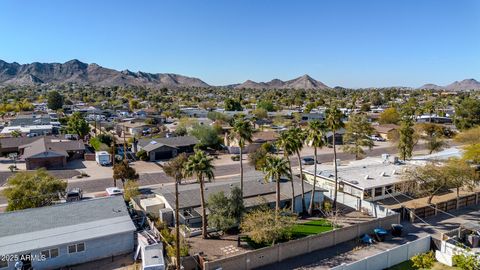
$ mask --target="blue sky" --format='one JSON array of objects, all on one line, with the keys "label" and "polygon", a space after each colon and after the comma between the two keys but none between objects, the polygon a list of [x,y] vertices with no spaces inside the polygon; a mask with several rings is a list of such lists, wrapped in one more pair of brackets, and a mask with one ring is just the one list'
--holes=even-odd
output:
[{"label": "blue sky", "polygon": [[395,85],[416,86],[431,82],[443,85],[466,78],[480,79],[480,0],[331,0],[291,1],[277,0],[214,1],[203,0],[181,1],[153,0],[149,1],[93,0],[72,1],[52,0],[1,0],[0,5],[0,59],[10,62],[28,63],[33,62],[64,62],[75,58],[83,61],[121,70],[125,69],[158,73],[169,72],[198,77],[213,85],[236,83],[247,80],[266,81],[274,78],[291,79],[306,73],[330,86],[342,85],[348,87],[389,86]]}]

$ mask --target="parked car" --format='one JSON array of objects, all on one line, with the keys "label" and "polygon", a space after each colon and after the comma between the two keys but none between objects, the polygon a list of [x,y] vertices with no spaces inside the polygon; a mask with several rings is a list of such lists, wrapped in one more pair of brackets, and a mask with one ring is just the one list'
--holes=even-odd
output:
[{"label": "parked car", "polygon": [[79,188],[71,188],[66,194],[66,202],[80,201],[83,197],[83,191]]},{"label": "parked car", "polygon": [[314,158],[309,157],[305,157],[301,159],[302,166],[303,165],[314,165],[315,162]]},{"label": "parked car", "polygon": [[120,189],[116,187],[108,187],[110,188],[106,188],[107,195],[110,196],[122,195],[123,193],[124,192]]},{"label": "parked car", "polygon": [[370,138],[374,141],[380,141],[382,142],[386,140],[382,137],[377,135],[372,135]]}]

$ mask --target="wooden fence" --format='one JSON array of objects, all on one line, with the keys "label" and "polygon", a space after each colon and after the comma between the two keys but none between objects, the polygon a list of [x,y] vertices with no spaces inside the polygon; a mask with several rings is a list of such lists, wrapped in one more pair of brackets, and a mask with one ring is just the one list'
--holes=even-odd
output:
[{"label": "wooden fence", "polygon": [[412,222],[414,222],[420,218],[421,219],[431,217],[443,212],[448,212],[470,206],[479,205],[480,193],[474,193],[466,195],[460,196],[458,199],[456,198],[421,207],[413,208],[414,207],[406,208],[402,211],[407,211],[407,215],[404,215]]}]

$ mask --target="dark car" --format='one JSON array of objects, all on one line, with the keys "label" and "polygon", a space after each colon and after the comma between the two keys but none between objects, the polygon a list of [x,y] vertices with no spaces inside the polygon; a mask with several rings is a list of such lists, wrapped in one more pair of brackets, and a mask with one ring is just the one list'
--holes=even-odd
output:
[{"label": "dark car", "polygon": [[315,161],[314,158],[308,157],[303,157],[301,161],[302,165],[314,165]]},{"label": "dark car", "polygon": [[74,188],[70,190],[66,193],[66,202],[80,201],[83,197],[83,192],[81,189],[77,188]]}]

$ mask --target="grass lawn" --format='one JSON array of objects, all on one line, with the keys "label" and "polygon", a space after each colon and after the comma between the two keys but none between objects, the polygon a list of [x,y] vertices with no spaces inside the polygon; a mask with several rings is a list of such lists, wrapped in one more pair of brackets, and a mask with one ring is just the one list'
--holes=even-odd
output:
[{"label": "grass lawn", "polygon": [[[397,265],[387,269],[390,270],[407,270],[418,269],[414,267],[413,268],[412,262],[409,260]],[[434,266],[429,270],[458,270],[459,268],[454,267],[450,267],[437,262],[435,262]]]},{"label": "grass lawn", "polygon": [[[292,235],[292,239],[296,239],[308,236],[309,235],[313,235],[333,230],[334,228],[329,221],[322,219],[320,220],[314,220],[303,223],[299,223],[293,226],[291,230]],[[267,244],[258,244],[254,242],[247,236],[242,236],[241,240],[248,243],[249,246],[255,249],[262,248],[271,245]],[[288,239],[285,239],[277,241],[280,242],[288,241]]]},{"label": "grass lawn", "polygon": [[292,237],[295,238],[299,238],[304,237],[309,235],[313,235],[333,230],[334,228],[330,222],[326,220],[322,219],[321,220],[317,220],[309,221],[305,223],[300,223],[293,226],[292,231]]}]

